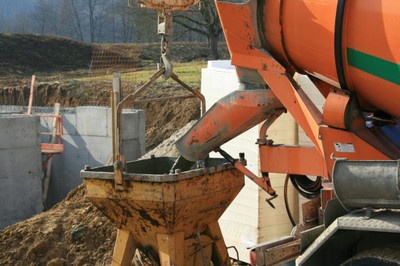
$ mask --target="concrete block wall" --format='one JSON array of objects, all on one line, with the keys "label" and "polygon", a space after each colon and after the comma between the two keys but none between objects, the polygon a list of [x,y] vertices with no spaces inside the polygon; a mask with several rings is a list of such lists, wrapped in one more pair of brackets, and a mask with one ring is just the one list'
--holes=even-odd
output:
[{"label": "concrete block wall", "polygon": [[[80,172],[86,164],[92,167],[101,166],[107,164],[111,158],[112,150],[112,142],[111,109],[106,107],[79,107],[75,108],[66,108],[62,110],[63,128],[63,135],[64,153],[60,155],[54,155],[52,162],[52,173],[50,183],[48,198],[46,205],[47,207],[52,206],[64,198],[70,190],[82,183]],[[145,119],[143,110],[124,110],[122,117],[122,126],[123,152],[127,161],[134,160],[142,156],[145,152]],[[51,125],[51,119],[42,119],[42,126],[49,129]],[[40,112],[46,112],[46,108]]]},{"label": "concrete block wall", "polygon": [[41,212],[43,208],[42,200],[41,167],[41,143],[39,133],[39,117],[23,116],[2,116],[0,119],[0,207],[0,229],[12,224],[18,221],[23,220]]}]

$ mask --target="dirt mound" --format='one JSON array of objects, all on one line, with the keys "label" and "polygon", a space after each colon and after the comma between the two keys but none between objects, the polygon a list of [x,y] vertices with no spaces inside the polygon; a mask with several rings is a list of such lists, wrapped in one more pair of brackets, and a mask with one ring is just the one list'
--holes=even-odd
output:
[{"label": "dirt mound", "polygon": [[177,157],[180,155],[174,144],[178,139],[182,136],[195,124],[196,120],[193,120],[180,129],[172,134],[169,138],[165,140],[155,148],[152,150],[146,153],[147,154],[143,156],[139,159],[148,159],[152,157],[150,156],[160,157],[164,156],[171,157]]},{"label": "dirt mound", "polygon": [[[65,199],[51,209],[27,220],[17,223],[6,228],[0,232],[0,265],[46,265],[50,266],[67,265],[108,265],[111,263],[113,247],[116,237],[116,229],[113,224],[84,197],[84,186],[82,185],[69,193]],[[177,156],[178,154],[173,144],[176,140],[186,132],[194,122],[192,122],[183,128],[175,133],[155,149],[149,152],[144,158],[148,158],[152,155],[165,156]]]},{"label": "dirt mound", "polygon": [[88,68],[92,57],[93,46],[91,45],[71,40],[66,38],[42,35],[26,34],[16,34],[2,33],[0,36],[0,75],[9,74],[28,74],[40,71],[45,71],[49,70],[56,71],[64,71],[82,68]]},{"label": "dirt mound", "polygon": [[81,185],[69,193],[67,197],[61,202],[48,211],[40,214],[32,218],[15,224],[6,228],[0,232],[0,265],[54,265],[97,265],[110,264],[112,253],[112,249],[116,236],[116,230],[109,220],[100,213],[84,196],[84,187]]},{"label": "dirt mound", "polygon": [[[198,99],[180,99],[176,100],[166,100],[144,103],[138,103],[131,106],[138,109],[142,109],[145,111],[146,125],[146,150],[150,150],[156,147],[166,139],[170,137],[173,133],[183,127],[192,120],[197,120],[200,116],[200,103]],[[174,89],[170,88],[159,89],[157,93],[150,91],[144,95],[145,98],[149,96],[154,97],[163,97],[183,95],[188,95],[188,93],[178,88]]]}]

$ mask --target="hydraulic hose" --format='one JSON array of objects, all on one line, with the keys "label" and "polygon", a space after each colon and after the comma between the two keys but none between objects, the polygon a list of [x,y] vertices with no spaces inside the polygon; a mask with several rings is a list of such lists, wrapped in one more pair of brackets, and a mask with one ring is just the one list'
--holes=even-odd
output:
[{"label": "hydraulic hose", "polygon": [[288,195],[287,195],[289,175],[287,175],[285,179],[284,188],[284,201],[287,214],[291,223],[293,227],[297,225],[296,224],[293,217],[289,206],[288,199]]},{"label": "hydraulic hose", "polygon": [[311,179],[304,175],[289,175],[290,179],[293,185],[298,192],[299,194],[308,199],[311,199],[316,197],[320,195],[320,191],[322,188],[322,178],[318,176],[315,181],[311,180]]}]

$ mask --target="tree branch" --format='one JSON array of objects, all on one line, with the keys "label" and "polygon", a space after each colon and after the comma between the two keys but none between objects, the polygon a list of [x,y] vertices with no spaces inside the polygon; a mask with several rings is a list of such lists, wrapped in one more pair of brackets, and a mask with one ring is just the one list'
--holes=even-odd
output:
[{"label": "tree branch", "polygon": [[182,26],[191,31],[195,32],[204,36],[208,36],[208,32],[206,31],[204,31],[200,29],[196,28],[184,23],[182,23],[179,21],[174,21],[178,24]]},{"label": "tree branch", "polygon": [[181,18],[185,20],[187,20],[199,26],[207,27],[206,26],[208,25],[205,23],[201,23],[201,21],[193,19],[189,17],[182,15],[175,15],[174,18],[174,22],[175,21],[181,25],[185,24],[185,22],[177,20],[175,20],[175,18],[181,19],[179,18]]}]

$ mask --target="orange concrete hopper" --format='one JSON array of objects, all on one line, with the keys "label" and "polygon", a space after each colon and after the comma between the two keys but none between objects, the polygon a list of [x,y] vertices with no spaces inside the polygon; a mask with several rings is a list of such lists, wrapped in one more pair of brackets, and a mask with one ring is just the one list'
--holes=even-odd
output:
[{"label": "orange concrete hopper", "polygon": [[217,221],[244,185],[244,176],[229,163],[222,159],[207,159],[205,168],[199,168],[184,172],[168,173],[176,158],[163,157],[127,163],[127,172],[123,175],[125,187],[124,191],[117,191],[114,187],[114,171],[112,166],[101,167],[93,169],[87,169],[81,172],[86,186],[87,198],[113,222],[119,228],[113,256],[113,265],[130,265],[135,251],[138,247],[152,261],[162,265],[210,265],[211,260],[216,265],[230,265],[229,259],[225,244]]}]

